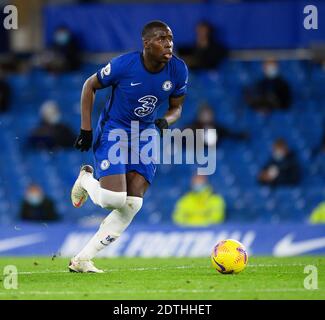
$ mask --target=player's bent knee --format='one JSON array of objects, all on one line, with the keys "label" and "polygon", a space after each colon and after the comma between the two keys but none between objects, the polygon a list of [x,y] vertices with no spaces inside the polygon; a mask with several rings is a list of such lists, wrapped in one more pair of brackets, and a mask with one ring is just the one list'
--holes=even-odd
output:
[{"label": "player's bent knee", "polygon": [[135,215],[141,208],[143,203],[143,199],[140,197],[131,196],[127,196],[125,205],[121,209],[121,211],[127,210],[125,211],[131,212]]},{"label": "player's bent knee", "polygon": [[98,201],[99,205],[103,208],[110,209],[118,209],[124,206],[126,202],[127,194],[126,192],[119,192],[111,191],[106,189],[100,188],[99,194],[98,197]]},{"label": "player's bent knee", "polygon": [[121,220],[127,225],[131,222],[134,217],[139,211],[141,208],[143,203],[143,199],[140,197],[134,197],[128,196],[125,204],[122,208],[119,209],[119,215]]}]

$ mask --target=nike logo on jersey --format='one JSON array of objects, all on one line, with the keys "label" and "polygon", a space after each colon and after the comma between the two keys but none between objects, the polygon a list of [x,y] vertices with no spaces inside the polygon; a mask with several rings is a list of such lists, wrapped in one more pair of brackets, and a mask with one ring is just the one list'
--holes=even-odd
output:
[{"label": "nike logo on jersey", "polygon": [[131,86],[136,86],[141,84],[141,82],[137,83],[135,83],[131,82]]}]

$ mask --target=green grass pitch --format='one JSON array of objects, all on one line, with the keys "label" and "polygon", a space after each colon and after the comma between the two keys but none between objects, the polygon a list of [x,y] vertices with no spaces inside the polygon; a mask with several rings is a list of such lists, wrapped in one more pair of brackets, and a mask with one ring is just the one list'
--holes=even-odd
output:
[{"label": "green grass pitch", "polygon": [[[162,299],[192,299],[196,300],[215,299],[325,299],[325,257],[301,257],[287,258],[251,257],[247,268],[241,273],[237,275],[222,275],[212,269],[209,258],[119,258],[95,259],[96,266],[107,271],[103,274],[83,274],[69,273],[67,269],[68,259],[39,257],[17,258],[0,258],[0,299],[107,299],[111,300]],[[6,282],[3,270],[6,265],[16,265],[18,272],[18,289],[3,289]],[[309,275],[303,272],[306,265],[313,265],[317,267],[318,275],[318,289],[308,291],[304,287],[304,279]]]}]

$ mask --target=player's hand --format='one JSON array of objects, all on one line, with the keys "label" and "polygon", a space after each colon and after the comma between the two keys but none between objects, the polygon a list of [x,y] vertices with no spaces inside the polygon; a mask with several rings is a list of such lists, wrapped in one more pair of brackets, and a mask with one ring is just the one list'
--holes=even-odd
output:
[{"label": "player's hand", "polygon": [[163,129],[167,129],[168,127],[168,123],[166,119],[164,118],[159,118],[161,119],[157,119],[155,120],[155,124],[159,129],[161,137],[163,133]]},{"label": "player's hand", "polygon": [[80,133],[76,140],[74,144],[74,147],[82,152],[84,151],[88,151],[91,148],[92,144],[93,137],[92,130],[86,130],[80,129]]}]

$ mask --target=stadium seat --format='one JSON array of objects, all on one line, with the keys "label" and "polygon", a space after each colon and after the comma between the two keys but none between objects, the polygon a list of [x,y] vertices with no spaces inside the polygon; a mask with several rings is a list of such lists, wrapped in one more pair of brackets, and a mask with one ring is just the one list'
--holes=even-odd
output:
[{"label": "stadium seat", "polygon": [[[230,140],[218,145],[216,173],[208,179],[216,191],[224,197],[227,205],[227,221],[233,222],[240,221],[278,222],[283,221],[305,221],[313,208],[321,201],[325,199],[325,190],[323,184],[325,174],[324,157],[314,156],[313,151],[320,143],[325,117],[325,93],[324,89],[325,71],[304,61],[287,60],[281,62],[283,73],[292,86],[294,94],[294,103],[291,109],[285,112],[275,112],[266,117],[253,112],[242,100],[242,88],[256,79],[261,75],[260,61],[229,61],[223,64],[219,71],[191,73],[188,94],[182,117],[175,127],[182,127],[194,120],[199,104],[207,101],[214,108],[218,122],[235,131],[245,130],[249,132],[251,137],[249,141],[244,143]],[[17,220],[19,203],[29,182],[38,182],[50,196],[54,199],[60,213],[66,221],[77,221],[84,217],[103,213],[100,208],[96,208],[89,200],[81,210],[73,208],[70,204],[70,189],[82,163],[92,163],[92,155],[73,151],[43,152],[30,151],[25,149],[26,135],[38,122],[38,112],[40,104],[47,99],[55,99],[61,107],[65,122],[75,129],[79,130],[79,100],[83,81],[100,66],[85,64],[80,73],[73,73],[56,76],[37,70],[24,74],[10,76],[9,81],[14,90],[21,94],[14,95],[11,112],[0,115],[2,153],[0,160],[0,224],[7,223]],[[188,191],[191,177],[197,166],[177,165],[158,165],[156,179],[146,195],[143,207],[136,219],[137,222],[153,224],[169,222],[175,205],[180,196]],[[275,191],[259,186],[256,181],[257,173],[267,160],[270,153],[272,142],[279,137],[285,138],[298,155],[304,175],[300,185],[292,189],[281,188]],[[102,90],[96,99],[97,107],[95,111],[97,115],[109,95],[110,90]],[[8,171],[7,163],[11,164]]]}]

